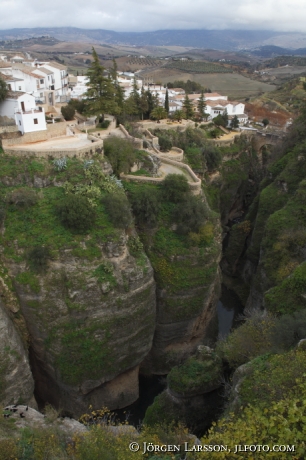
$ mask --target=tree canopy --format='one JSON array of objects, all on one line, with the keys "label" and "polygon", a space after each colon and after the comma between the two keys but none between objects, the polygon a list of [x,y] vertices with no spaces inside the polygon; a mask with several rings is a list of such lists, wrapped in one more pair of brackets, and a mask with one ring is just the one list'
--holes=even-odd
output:
[{"label": "tree canopy", "polygon": [[115,98],[116,92],[116,87],[113,81],[104,75],[105,70],[103,66],[100,64],[98,56],[94,48],[93,49],[92,55],[93,57],[93,61],[88,70],[87,75],[89,80],[87,84],[88,88],[86,95],[86,112],[90,115],[101,116],[103,117],[106,113],[114,115],[119,113],[119,107]]},{"label": "tree canopy", "polygon": [[0,102],[4,101],[7,95],[8,89],[6,84],[4,80],[0,77]]}]

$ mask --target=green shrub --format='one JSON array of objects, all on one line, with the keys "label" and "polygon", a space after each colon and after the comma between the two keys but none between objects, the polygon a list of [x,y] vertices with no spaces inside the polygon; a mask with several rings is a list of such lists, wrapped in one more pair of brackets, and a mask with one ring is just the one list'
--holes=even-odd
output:
[{"label": "green shrub", "polygon": [[4,209],[0,207],[0,225],[4,222],[5,216],[5,209]]},{"label": "green shrub", "polygon": [[293,391],[298,379],[303,379],[306,372],[306,355],[305,351],[298,349],[294,349],[287,353],[276,355],[268,355],[257,358],[251,362],[246,376],[243,380],[240,387],[239,392],[242,404],[262,405],[267,406],[288,396]]},{"label": "green shrub", "polygon": [[206,162],[207,168],[210,172],[215,170],[220,166],[222,159],[222,155],[219,149],[212,147],[214,146],[206,145],[202,152],[203,155]]},{"label": "green shrub", "polygon": [[63,116],[66,121],[69,121],[74,119],[75,111],[74,107],[70,105],[66,105],[61,107],[61,112]]},{"label": "green shrub", "polygon": [[129,237],[128,242],[129,252],[130,250],[131,255],[136,256],[141,252],[143,251],[143,245],[141,242],[139,237],[137,236],[135,237]]},{"label": "green shrub", "polygon": [[93,225],[96,218],[96,214],[94,208],[90,206],[88,199],[85,196],[72,194],[68,194],[59,201],[56,205],[56,212],[59,218],[63,225],[70,229],[81,233],[85,232],[90,229]]},{"label": "green shrub", "polygon": [[75,110],[76,111],[81,114],[84,112],[85,108],[85,102],[84,100],[72,99],[68,102],[68,105],[74,108]]},{"label": "green shrub", "polygon": [[208,210],[206,205],[201,198],[196,196],[190,195],[183,201],[177,205],[174,211],[174,221],[178,224],[177,231],[182,234],[188,234],[192,232],[198,233],[201,227],[204,225],[208,215]]},{"label": "green shrub", "polygon": [[128,173],[136,160],[136,154],[133,145],[129,140],[112,137],[104,140],[104,152],[106,156],[110,162],[113,169],[115,175],[119,177],[121,173]]},{"label": "green shrub", "polygon": [[167,380],[170,389],[180,394],[197,393],[203,393],[212,385],[218,384],[221,378],[221,373],[222,367],[220,358],[213,354],[211,356],[207,356],[203,359],[196,357],[191,357],[184,363],[182,365],[173,367],[168,375]]},{"label": "green shrub", "polygon": [[107,195],[102,199],[102,203],[104,204],[106,211],[112,224],[117,228],[122,228],[126,229],[132,225],[133,220],[131,212],[131,208],[127,198],[124,193],[113,193]]},{"label": "green shrub", "polygon": [[173,144],[170,138],[166,136],[163,136],[159,135],[159,146],[161,151],[167,151],[171,150]]},{"label": "green shrub", "polygon": [[263,316],[262,313],[258,312],[244,322],[241,326],[236,329],[224,340],[219,341],[216,349],[219,355],[228,362],[231,367],[235,368],[245,363],[254,358],[271,351],[272,345],[272,341],[271,334],[276,320],[270,315]]},{"label": "green shrub", "polygon": [[50,250],[48,247],[40,246],[36,246],[31,250],[29,251],[28,256],[28,261],[30,268],[34,271],[38,272],[42,272],[46,271],[48,264],[49,259],[50,261],[51,255]]},{"label": "green shrub", "polygon": [[109,127],[110,123],[110,121],[109,120],[105,120],[101,122],[96,126],[99,128],[103,129],[107,129]]},{"label": "green shrub", "polygon": [[23,208],[27,208],[36,204],[38,200],[38,197],[36,192],[32,190],[25,188],[18,188],[7,195],[6,200],[9,204],[13,204],[19,207]]},{"label": "green shrub", "polygon": [[152,226],[157,223],[157,218],[160,208],[160,199],[158,191],[149,186],[145,186],[134,190],[131,196],[131,200],[133,212],[136,218],[138,224],[143,225]]},{"label": "green shrub", "polygon": [[272,336],[273,348],[278,351],[281,350],[288,350],[294,346],[302,339],[306,338],[306,309],[294,313],[291,315],[285,315],[279,318],[278,318],[272,331]]},{"label": "green shrub", "polygon": [[178,203],[183,201],[186,197],[189,192],[190,192],[188,182],[186,177],[180,174],[168,174],[162,183],[162,189],[164,197],[166,200],[174,203]]}]

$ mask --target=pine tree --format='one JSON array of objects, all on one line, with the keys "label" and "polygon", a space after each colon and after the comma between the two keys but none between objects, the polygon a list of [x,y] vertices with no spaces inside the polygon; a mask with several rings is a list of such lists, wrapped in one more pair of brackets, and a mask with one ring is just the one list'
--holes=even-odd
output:
[{"label": "pine tree", "polygon": [[193,118],[194,113],[193,110],[191,101],[190,101],[187,93],[186,92],[185,97],[183,104],[183,108],[185,113],[186,119],[190,119]]},{"label": "pine tree", "polygon": [[118,113],[119,111],[118,105],[116,101],[116,89],[114,83],[108,78],[103,75],[105,70],[103,66],[100,64],[98,56],[94,48],[92,54],[93,58],[93,61],[88,69],[87,76],[89,80],[87,84],[88,88],[86,95],[86,112],[90,115],[102,116],[102,121],[106,113],[114,115]]},{"label": "pine tree", "polygon": [[166,89],[165,102],[165,110],[167,113],[168,115],[169,111],[169,100],[168,89]]},{"label": "pine tree", "polygon": [[207,115],[205,114],[206,104],[204,95],[204,91],[202,89],[201,94],[201,95],[198,101],[197,107],[200,118],[203,118]]}]

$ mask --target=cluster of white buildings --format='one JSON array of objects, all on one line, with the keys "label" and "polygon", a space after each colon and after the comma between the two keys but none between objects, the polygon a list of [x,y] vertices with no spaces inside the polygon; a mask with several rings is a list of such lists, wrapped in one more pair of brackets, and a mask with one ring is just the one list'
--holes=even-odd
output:
[{"label": "cluster of white buildings", "polygon": [[57,103],[66,102],[68,94],[68,78],[67,67],[56,62],[42,61],[27,59],[21,56],[17,55],[8,60],[6,56],[0,54],[0,76],[6,83],[9,91],[6,100],[0,104],[0,116],[15,120],[16,123],[22,133],[42,130],[46,130],[46,124],[44,112],[44,107],[53,106]]},{"label": "cluster of white buildings", "polygon": [[[211,93],[205,93],[204,95],[206,106],[205,112],[208,120],[212,120],[220,114],[224,114],[226,110],[230,122],[233,117],[237,116],[240,125],[245,125],[248,121],[248,117],[244,112],[245,104],[237,101],[228,101],[228,96],[223,96],[218,93],[215,92]],[[139,92],[142,87],[146,90],[150,89],[151,93],[157,97],[160,105],[164,107],[166,94],[167,89],[160,85],[148,84],[144,84],[143,79],[137,79],[137,75],[133,73],[121,72],[118,77],[118,81],[125,92],[126,99],[132,93],[135,77]],[[169,110],[170,116],[177,110],[182,110],[185,97],[185,90],[181,88],[168,88]],[[195,115],[198,111],[198,105],[201,94],[189,94],[188,96],[193,108]]]},{"label": "cluster of white buildings", "polygon": [[[237,101],[228,101],[228,97],[215,92],[210,93],[204,93],[204,97],[206,106],[205,111],[208,120],[212,120],[220,114],[224,114],[226,110],[228,115],[229,121],[235,116],[237,116],[240,125],[247,123],[248,117],[244,112],[245,104]],[[185,94],[185,90],[181,88],[168,88],[169,108],[169,112],[171,116],[175,111],[183,109],[184,101],[186,96]],[[165,106],[166,88],[154,85],[156,86],[149,86],[151,92],[157,96],[161,106]],[[193,107],[194,114],[198,114],[198,104],[202,94],[189,94],[188,97]],[[144,88],[148,90],[148,87]]]},{"label": "cluster of white buildings", "polygon": [[[0,103],[0,115],[14,120],[22,133],[42,130],[46,129],[45,109],[58,103],[65,103],[71,98],[82,99],[87,90],[88,77],[84,76],[68,76],[67,67],[57,62],[49,61],[40,61],[17,55],[8,59],[5,55],[0,55],[0,76],[6,83],[9,90],[6,100]],[[248,118],[244,111],[244,103],[233,101],[228,101],[228,97],[215,93],[205,93],[206,112],[208,120],[212,120],[220,114],[227,112],[229,121],[236,115],[241,126],[248,122]],[[165,105],[166,89],[159,85],[155,85],[138,77],[137,73],[125,72],[118,72],[117,80],[124,91],[124,95],[127,99],[133,90],[135,79],[139,93],[142,87],[146,90],[150,89],[151,93],[157,97],[161,106]],[[181,88],[168,88],[168,94],[170,115],[184,107],[185,91]],[[201,94],[188,94],[195,114],[198,112],[198,105]]]}]

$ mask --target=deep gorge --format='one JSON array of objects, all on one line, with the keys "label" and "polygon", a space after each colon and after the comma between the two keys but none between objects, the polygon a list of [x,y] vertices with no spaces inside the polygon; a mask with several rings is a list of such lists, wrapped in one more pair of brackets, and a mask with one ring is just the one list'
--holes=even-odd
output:
[{"label": "deep gorge", "polygon": [[[83,163],[76,159],[69,159],[67,170],[56,171],[51,162],[31,158],[17,161],[1,154],[0,190],[4,217],[1,222],[1,324],[13,332],[2,337],[9,345],[1,355],[2,374],[11,375],[16,368],[20,377],[13,385],[9,379],[0,382],[0,395],[6,403],[18,403],[17,396],[25,403],[34,404],[33,396],[34,385],[26,350],[30,346],[30,361],[35,383],[35,394],[41,408],[47,402],[62,410],[63,414],[77,418],[91,407],[98,408],[105,405],[114,410],[126,408],[137,400],[139,393],[139,379],[151,392],[149,382],[168,373],[168,387],[147,410],[146,421],[153,424],[154,420],[181,420],[197,434],[202,435],[214,419],[221,415],[224,405],[223,387],[219,386],[225,371],[229,377],[247,358],[238,356],[237,348],[223,348],[218,356],[218,333],[228,334],[232,315],[218,325],[217,316],[223,309],[217,302],[231,296],[237,319],[243,310],[252,319],[251,313],[270,312],[277,317],[305,309],[305,224],[304,197],[305,159],[303,134],[294,127],[286,141],[266,155],[263,163],[247,137],[220,151],[226,159],[214,173],[199,171],[206,179],[202,189],[208,204],[201,227],[184,229],[185,222],[178,215],[185,212],[188,201],[166,194],[157,186],[126,183],[125,190],[136,223],[127,229],[117,228],[106,211],[105,196],[116,191],[117,184],[108,181],[94,168],[85,175]],[[56,206],[65,196],[63,185],[68,182],[73,186],[86,186],[96,202],[96,225],[84,234],[65,229],[55,213]],[[31,267],[29,237],[38,245],[50,247],[48,265],[41,271]],[[141,198],[150,196],[156,198],[156,203],[147,199],[151,207],[150,218],[143,219]],[[269,351],[267,347],[255,352],[250,346],[247,362]],[[196,380],[192,373],[195,368],[207,377]],[[48,176],[48,187],[39,188],[32,185],[46,183]],[[101,160],[97,156],[94,163],[99,167]],[[152,395],[142,400],[152,403]],[[20,190],[27,200],[20,201]],[[205,403],[205,393],[212,404]],[[163,386],[157,382],[157,393]],[[233,397],[226,395],[231,405]]]}]

